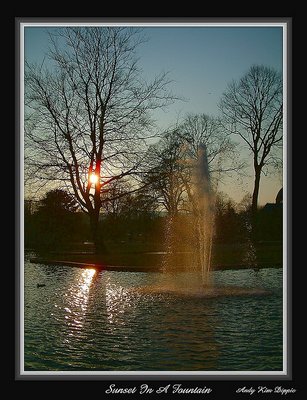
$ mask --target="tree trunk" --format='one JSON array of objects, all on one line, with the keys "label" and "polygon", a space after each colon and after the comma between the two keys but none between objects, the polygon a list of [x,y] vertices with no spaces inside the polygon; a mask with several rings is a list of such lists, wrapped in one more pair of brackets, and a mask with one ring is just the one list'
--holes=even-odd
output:
[{"label": "tree trunk", "polygon": [[99,229],[99,213],[98,213],[94,211],[90,216],[90,226],[92,238],[94,244],[94,248],[95,254],[102,254],[106,252],[106,249],[101,231],[99,232],[98,227]]},{"label": "tree trunk", "polygon": [[252,204],[251,208],[252,214],[254,217],[257,213],[258,207],[258,200],[260,183],[261,169],[261,168],[257,167],[259,168],[255,168],[255,173],[254,188],[252,198]]},{"label": "tree trunk", "polygon": [[258,203],[259,189],[260,185],[261,169],[260,167],[256,168],[255,169],[255,174],[254,187],[252,199],[251,212],[251,240],[254,242],[258,241],[257,240],[257,219]]}]

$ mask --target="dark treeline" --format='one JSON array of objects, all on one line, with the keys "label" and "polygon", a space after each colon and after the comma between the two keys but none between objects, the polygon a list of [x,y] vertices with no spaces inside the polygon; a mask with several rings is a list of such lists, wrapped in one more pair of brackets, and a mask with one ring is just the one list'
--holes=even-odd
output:
[{"label": "dark treeline", "polygon": [[[25,220],[25,248],[30,248],[41,252],[50,251],[82,249],[84,242],[91,241],[91,233],[88,219],[86,215],[78,209],[78,205],[68,193],[59,189],[47,192],[42,200],[38,202],[27,200],[25,204],[24,214]],[[130,249],[135,249],[135,244],[139,244],[138,250],[145,249],[155,251],[164,249],[165,240],[169,217],[167,213],[159,212],[155,203],[139,194],[130,194],[120,198],[115,202],[106,202],[103,213],[101,213],[100,222],[98,229],[98,237],[102,237],[106,244],[112,242],[117,245],[119,249],[127,243]],[[259,242],[282,241],[282,204],[268,204],[264,207],[259,209],[254,222],[255,228],[251,232],[251,210],[249,204],[239,205],[222,195],[218,195],[215,203],[214,228],[214,244],[227,244],[244,243],[248,240]],[[178,225],[182,226],[182,236],[185,231],[184,227],[192,217],[187,213],[179,213],[176,217]]]}]

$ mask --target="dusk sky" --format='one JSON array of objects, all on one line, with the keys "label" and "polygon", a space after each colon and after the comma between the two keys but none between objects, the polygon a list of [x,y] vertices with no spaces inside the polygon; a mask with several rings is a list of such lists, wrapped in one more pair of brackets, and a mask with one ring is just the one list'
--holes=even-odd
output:
[{"label": "dusk sky", "polygon": [[[169,71],[169,77],[173,80],[172,91],[177,95],[183,97],[186,101],[179,101],[168,108],[166,112],[161,111],[155,115],[159,129],[164,130],[188,113],[202,113],[218,116],[218,103],[229,82],[235,79],[240,79],[254,63],[276,68],[279,72],[283,70],[283,31],[281,26],[259,27],[245,27],[241,26],[229,27],[198,26],[162,27],[155,27],[144,27],[144,32],[149,40],[138,48],[139,62],[145,78],[149,79],[163,71]],[[48,36],[45,27],[34,27],[25,27],[25,58],[31,62],[41,62],[48,48]],[[267,202],[274,202],[276,194],[282,185],[282,178],[278,176],[263,177],[260,188],[259,204],[263,205]],[[219,188],[236,201],[240,201],[247,192],[251,192],[253,187],[251,170],[251,177],[245,179],[243,183],[234,180],[227,185]]]}]

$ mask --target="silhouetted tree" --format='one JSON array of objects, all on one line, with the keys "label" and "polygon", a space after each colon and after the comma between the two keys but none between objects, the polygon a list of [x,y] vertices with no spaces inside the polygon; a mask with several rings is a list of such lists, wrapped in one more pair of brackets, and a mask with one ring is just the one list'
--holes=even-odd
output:
[{"label": "silhouetted tree", "polygon": [[117,216],[125,212],[131,196],[132,188],[128,181],[123,180],[115,180],[111,182],[108,186],[108,190],[103,192],[101,196],[102,204],[102,214],[112,216]]},{"label": "silhouetted tree", "polygon": [[234,81],[229,84],[221,99],[220,106],[223,115],[225,128],[230,133],[240,136],[246,146],[252,154],[253,158],[254,180],[254,185],[252,197],[252,213],[255,215],[257,211],[259,190],[261,174],[264,172],[265,167],[276,165],[275,150],[282,146],[283,97],[283,86],[282,75],[273,69],[265,66],[254,65],[250,69],[238,82]]},{"label": "silhouetted tree", "polygon": [[214,117],[203,114],[197,115],[189,114],[180,126],[179,132],[182,139],[186,144],[183,148],[183,159],[186,166],[183,177],[190,204],[197,204],[198,190],[194,190],[199,184],[195,169],[195,162],[197,167],[198,173],[204,175],[204,171],[199,171],[199,168],[204,168],[204,165],[199,165],[199,163],[204,164],[200,158],[205,150],[207,160],[206,160],[210,182],[210,190],[213,192],[217,190],[219,184],[223,181],[226,176],[232,176],[233,173],[239,173],[245,164],[239,162],[238,151],[236,144],[232,141],[231,137],[224,131],[219,118]]},{"label": "silhouetted tree", "polygon": [[222,243],[233,243],[242,241],[242,235],[244,238],[244,227],[241,216],[236,210],[236,206],[234,202],[223,193],[218,193],[216,197],[215,208],[215,240]]},{"label": "silhouetted tree", "polygon": [[149,115],[151,111],[168,105],[174,98],[167,90],[168,79],[166,74],[161,74],[149,83],[142,79],[135,55],[137,47],[143,41],[139,31],[131,28],[113,27],[71,27],[60,29],[50,34],[51,48],[48,54],[50,68],[26,64],[25,71],[26,127],[26,178],[43,182],[48,180],[65,182],[84,212],[88,214],[97,251],[103,249],[102,237],[97,238],[97,229],[102,202],[102,193],[107,193],[110,183],[137,172],[140,167],[147,144],[145,139],[152,135],[151,129],[154,124]]},{"label": "silhouetted tree", "polygon": [[156,225],[156,214],[157,204],[150,191],[148,191],[146,186],[133,192],[128,181],[114,181],[110,184],[109,193],[104,195],[102,209],[103,227],[107,227],[109,239],[119,241],[144,238],[152,235],[153,226]]},{"label": "silhouetted tree", "polygon": [[186,116],[182,122],[175,128],[166,132],[164,136],[157,145],[152,146],[150,154],[150,162],[153,166],[146,178],[150,183],[159,202],[163,205],[170,215],[176,215],[179,210],[190,211],[197,208],[197,192],[195,189],[197,185],[195,171],[196,166],[202,146],[205,146],[206,150],[210,175],[215,187],[225,176],[241,170],[243,164],[238,162],[238,156],[236,147],[229,136],[223,131],[219,119],[203,114],[197,115],[191,114]]},{"label": "silhouetted tree", "polygon": [[38,210],[40,213],[43,209],[51,215],[59,215],[66,214],[67,212],[71,213],[76,211],[78,207],[78,204],[73,196],[61,189],[55,189],[46,193],[44,197],[40,202],[40,205],[38,206]]},{"label": "silhouetted tree", "polygon": [[25,199],[24,202],[24,244],[25,248],[33,248],[35,244],[35,235],[37,234],[33,216],[36,210],[36,202],[30,199]]},{"label": "silhouetted tree", "polygon": [[166,132],[163,138],[155,145],[150,148],[149,155],[149,164],[151,167],[144,179],[144,184],[150,187],[152,195],[158,204],[160,204],[168,213],[168,215],[172,217],[177,215],[179,210],[183,208],[185,187],[182,178],[183,171],[185,167],[182,161],[182,141],[176,131]]},{"label": "silhouetted tree", "polygon": [[263,242],[278,241],[282,242],[283,236],[283,210],[281,204],[276,205],[268,204],[263,207],[259,209],[257,215],[255,223],[255,236],[256,240]]},{"label": "silhouetted tree", "polygon": [[35,237],[35,244],[42,250],[48,250],[57,249],[70,243],[76,235],[78,231],[75,218],[78,205],[72,195],[61,189],[55,189],[46,193],[37,206],[37,211],[33,213],[32,220],[34,221],[33,228]]},{"label": "silhouetted tree", "polygon": [[236,206],[238,212],[241,213],[247,213],[247,214],[251,212],[252,200],[252,196],[250,193],[246,193],[241,200]]}]

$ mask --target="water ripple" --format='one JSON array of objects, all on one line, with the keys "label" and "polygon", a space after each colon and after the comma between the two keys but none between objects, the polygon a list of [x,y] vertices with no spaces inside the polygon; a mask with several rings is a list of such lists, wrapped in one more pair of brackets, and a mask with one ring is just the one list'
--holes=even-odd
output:
[{"label": "water ripple", "polygon": [[[220,285],[269,288],[273,292],[271,296],[222,297],[213,299],[174,296],[168,293],[146,293],[137,289],[157,282],[156,274],[104,272],[98,273],[91,269],[82,270],[68,267],[51,267],[26,263],[25,270],[25,370],[90,370],[121,371],[130,370],[143,371],[158,370],[162,371],[175,370],[193,371],[202,370],[282,370],[282,271],[278,269],[235,271],[217,271],[214,276],[215,282]],[[37,284],[42,282],[47,286],[37,288]]]}]

